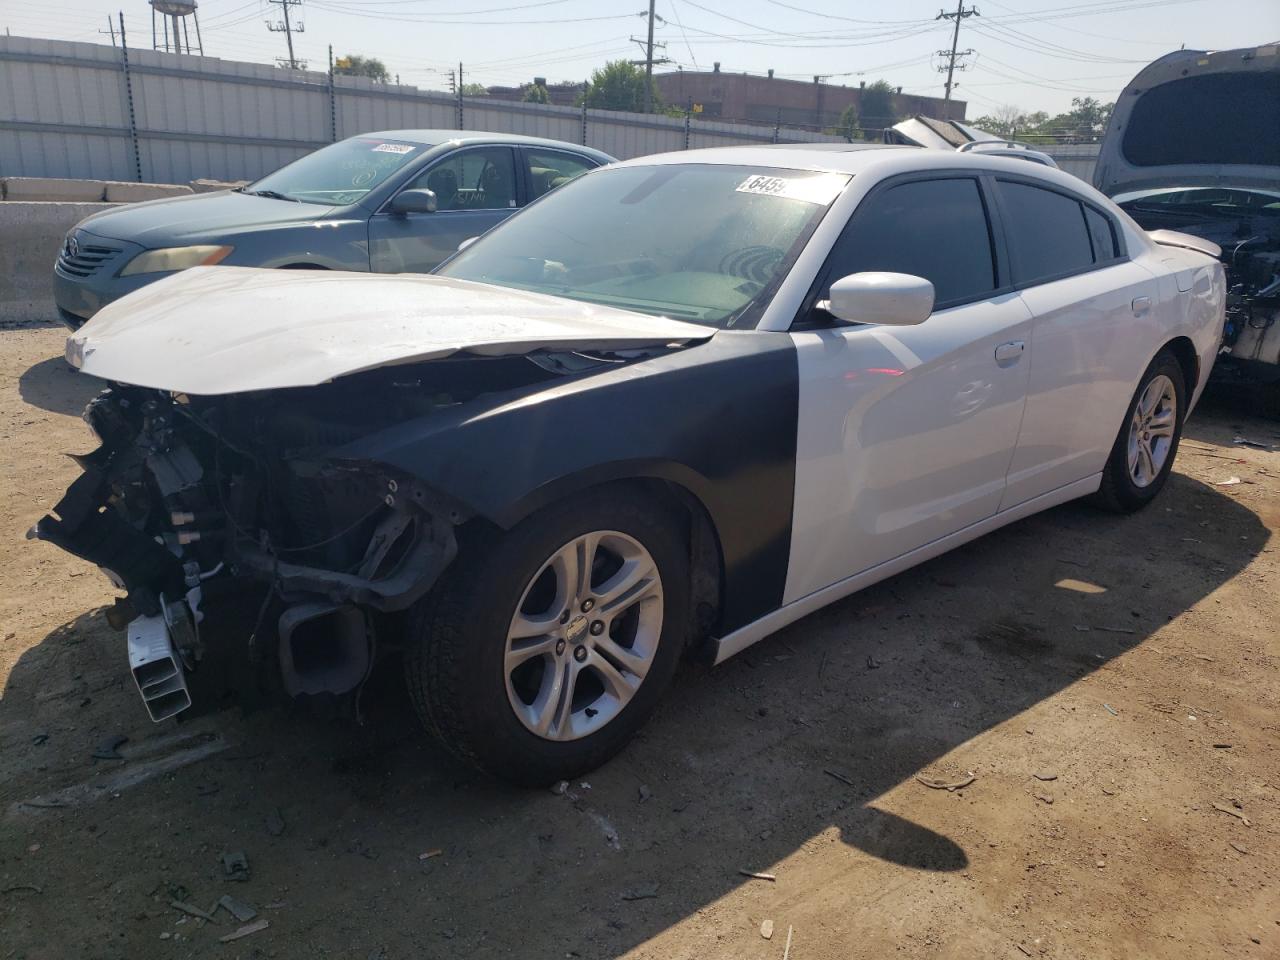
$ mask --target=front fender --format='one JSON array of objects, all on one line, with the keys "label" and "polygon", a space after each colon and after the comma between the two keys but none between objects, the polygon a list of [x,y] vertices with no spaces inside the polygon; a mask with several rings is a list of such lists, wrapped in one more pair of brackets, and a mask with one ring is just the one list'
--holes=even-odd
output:
[{"label": "front fender", "polygon": [[781,605],[791,537],[798,393],[795,350],[788,335],[754,331],[719,332],[707,342],[629,364],[480,397],[386,429],[333,452],[334,457],[380,461],[421,479],[424,484],[506,529],[537,510],[599,483],[634,478],[664,479],[684,487],[704,505],[720,541],[726,569],[722,628],[732,630]]}]

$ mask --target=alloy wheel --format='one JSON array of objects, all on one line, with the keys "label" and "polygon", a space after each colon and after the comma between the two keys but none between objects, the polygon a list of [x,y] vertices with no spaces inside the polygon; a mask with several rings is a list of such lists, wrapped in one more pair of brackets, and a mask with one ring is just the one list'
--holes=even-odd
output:
[{"label": "alloy wheel", "polygon": [[1172,379],[1162,374],[1151,379],[1135,405],[1131,420],[1127,448],[1127,464],[1130,477],[1137,488],[1145,488],[1151,485],[1161,473],[1172,449],[1177,417],[1177,395]]},{"label": "alloy wheel", "polygon": [[663,624],[663,592],[658,567],[647,549],[631,536],[616,531],[593,531],[567,542],[546,560],[525,588],[508,630],[503,667],[509,703],[523,725],[538,737],[555,741],[576,740],[596,732],[618,716],[639,689],[656,655]]}]

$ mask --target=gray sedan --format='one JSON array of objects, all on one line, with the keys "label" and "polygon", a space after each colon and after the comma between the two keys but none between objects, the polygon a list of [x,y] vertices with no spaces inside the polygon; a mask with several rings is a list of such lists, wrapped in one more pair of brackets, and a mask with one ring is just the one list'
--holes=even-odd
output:
[{"label": "gray sedan", "polygon": [[195,266],[217,264],[303,269],[335,269],[388,273],[429,271],[454,252],[462,241],[487,231],[520,207],[586,171],[613,161],[607,154],[578,145],[536,138],[449,130],[396,130],[359,135],[320,149],[241,189],[159,200],[104,211],[87,218],[70,231],[54,265],[55,298],[61,320],[74,330],[109,302],[173,272]]}]

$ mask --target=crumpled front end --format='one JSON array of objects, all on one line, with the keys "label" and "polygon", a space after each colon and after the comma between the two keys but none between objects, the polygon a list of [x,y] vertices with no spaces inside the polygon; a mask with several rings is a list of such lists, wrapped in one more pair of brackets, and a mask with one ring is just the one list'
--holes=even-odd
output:
[{"label": "crumpled front end", "polygon": [[[394,368],[314,388],[216,397],[192,397],[139,387],[113,386],[88,405],[84,417],[102,444],[95,452],[75,458],[85,471],[31,533],[99,566],[125,595],[107,615],[114,628],[127,630],[130,667],[153,720],[175,716],[202,698],[209,706],[234,693],[243,702],[252,693],[333,699],[357,693],[402,612],[427,592],[456,554],[455,527],[467,519],[466,508],[443,500],[418,479],[380,463],[340,458],[338,448],[385,426],[431,416],[433,409],[456,402],[447,371],[428,384],[414,368]],[[523,358],[436,365],[451,368],[487,366],[452,379],[493,385],[554,376]]]}]

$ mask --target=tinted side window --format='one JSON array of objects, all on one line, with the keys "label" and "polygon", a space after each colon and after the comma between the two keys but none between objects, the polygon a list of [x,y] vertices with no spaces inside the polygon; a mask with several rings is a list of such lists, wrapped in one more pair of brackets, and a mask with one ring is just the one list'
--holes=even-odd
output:
[{"label": "tinted side window", "polygon": [[1081,202],[1059,193],[1017,182],[998,181],[1002,214],[1008,235],[1015,284],[1028,285],[1089,268],[1095,260]]},{"label": "tinted side window", "polygon": [[907,182],[873,195],[858,208],[833,249],[827,284],[851,273],[870,271],[898,272],[922,277],[934,283],[936,305],[940,306],[980,297],[996,289],[994,258],[985,208],[976,179],[957,178]]},{"label": "tinted side window", "polygon": [[438,210],[505,209],[516,206],[514,166],[511,149],[506,147],[464,148],[436,162],[413,182],[410,187],[431,189],[437,196]]},{"label": "tinted side window", "polygon": [[1118,254],[1114,233],[1110,220],[1091,207],[1084,207],[1086,221],[1093,246],[1093,253],[1095,262],[1105,262],[1116,258]]},{"label": "tinted side window", "polygon": [[527,150],[526,155],[530,171],[531,199],[535,199],[594,168],[594,164],[581,157],[559,152],[542,152]]}]

